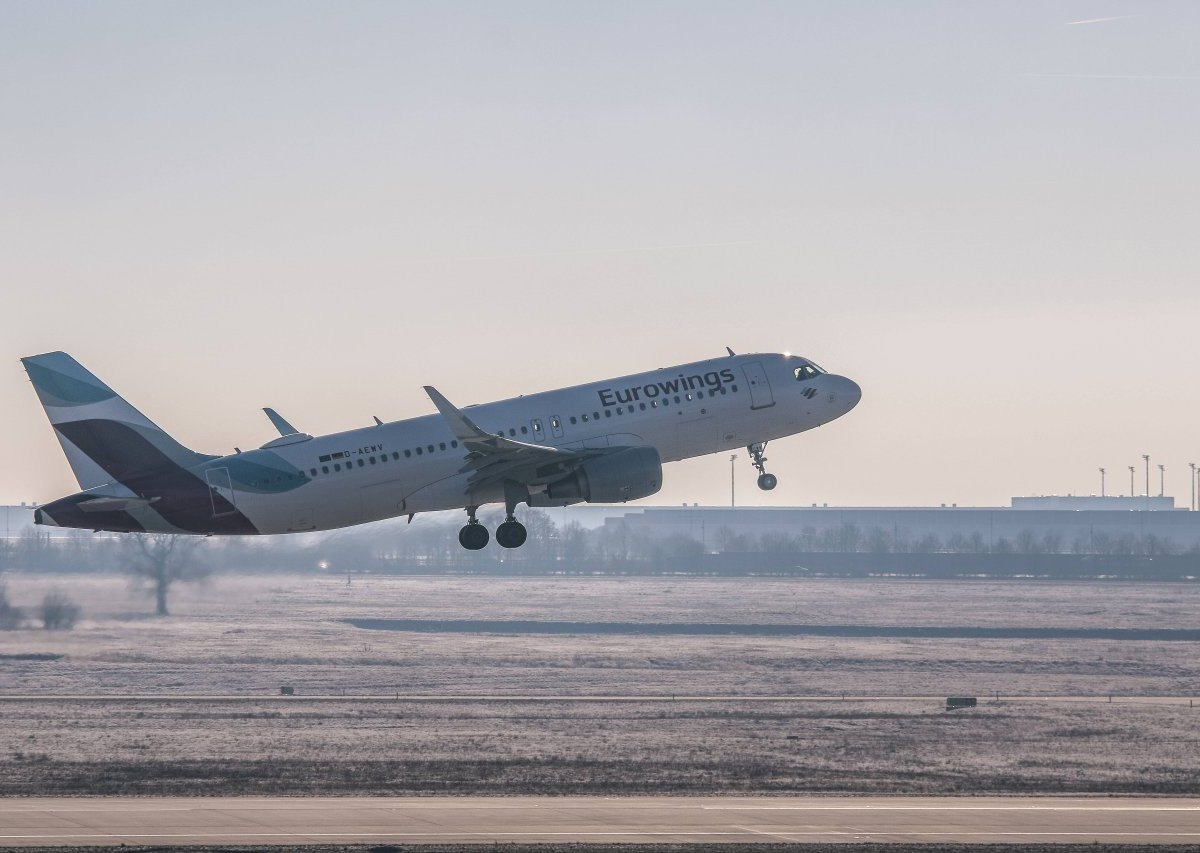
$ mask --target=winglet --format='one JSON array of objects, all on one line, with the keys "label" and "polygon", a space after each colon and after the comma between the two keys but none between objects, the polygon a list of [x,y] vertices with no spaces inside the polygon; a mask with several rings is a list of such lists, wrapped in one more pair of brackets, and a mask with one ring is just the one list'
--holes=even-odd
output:
[{"label": "winglet", "polygon": [[272,423],[282,436],[288,436],[296,434],[300,432],[273,409],[265,406],[263,410]]},{"label": "winglet", "polygon": [[726,346],[726,349],[730,357],[734,357],[736,355],[734,351],[730,347]]},{"label": "winglet", "polygon": [[455,437],[464,442],[471,441],[486,441],[494,438],[481,429],[474,423],[460,410],[454,406],[433,386],[423,386],[425,391],[449,426]]}]

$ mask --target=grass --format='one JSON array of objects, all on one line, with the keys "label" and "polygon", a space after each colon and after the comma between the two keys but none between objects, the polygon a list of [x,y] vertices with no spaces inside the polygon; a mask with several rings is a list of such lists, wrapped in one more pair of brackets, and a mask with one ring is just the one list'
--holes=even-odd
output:
[{"label": "grass", "polygon": [[[1182,696],[1200,693],[1200,665],[1191,643],[1095,640],[1023,640],[782,637],[435,635],[357,630],[338,620],[357,617],[769,622],[888,625],[982,624],[1081,627],[1199,627],[1200,589],[1170,584],[1045,584],[895,581],[369,578],[224,576],[196,589],[178,588],[170,619],[141,618],[146,602],[117,578],[55,579],[85,610],[76,631],[4,631],[0,695],[33,695],[31,702],[0,701],[0,794],[445,793],[1108,793],[1196,794],[1200,789],[1200,710],[1184,704],[1045,703],[1019,698],[1046,695]],[[789,694],[838,697],[979,695],[979,708],[946,713],[938,700],[749,701],[738,696]],[[540,702],[360,700],[358,694],[549,696]],[[709,702],[565,702],[553,697],[615,694],[720,696]],[[9,596],[19,605],[44,595],[37,577],[10,577]],[[185,695],[242,695],[240,702],[171,698]],[[103,699],[101,694],[143,694],[157,700]],[[280,684],[295,685],[297,697],[278,698]],[[345,700],[309,701],[317,694],[346,694]],[[65,703],[52,695],[85,696]]]}]

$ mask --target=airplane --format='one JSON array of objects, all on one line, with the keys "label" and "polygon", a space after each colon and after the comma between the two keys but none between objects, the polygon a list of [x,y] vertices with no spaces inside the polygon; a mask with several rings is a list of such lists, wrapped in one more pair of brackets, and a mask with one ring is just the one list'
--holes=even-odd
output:
[{"label": "airplane", "polygon": [[68,354],[57,351],[21,359],[82,490],[35,509],[36,524],[101,531],[218,535],[279,534],[333,529],[418,513],[465,508],[468,520],[458,535],[467,550],[484,549],[491,536],[476,514],[486,504],[504,504],[505,520],[496,528],[495,541],[504,548],[520,548],[528,533],[516,517],[517,506],[552,507],[580,503],[621,503],[654,495],[662,487],[663,463],[746,447],[763,490],[773,490],[779,481],[765,469],[767,442],[821,426],[851,411],[861,399],[861,388],[848,377],[828,373],[810,360],[789,354],[736,354],[727,347],[727,356],[459,409],[433,386],[424,386],[437,414],[390,422],[318,437],[302,432],[269,407],[263,410],[280,435],[257,449],[220,456],[194,452],[173,439]]}]

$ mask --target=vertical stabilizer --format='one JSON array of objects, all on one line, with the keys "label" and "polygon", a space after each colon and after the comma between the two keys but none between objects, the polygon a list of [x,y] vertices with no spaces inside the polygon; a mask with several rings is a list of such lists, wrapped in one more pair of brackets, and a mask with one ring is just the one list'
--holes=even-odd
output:
[{"label": "vertical stabilizer", "polygon": [[210,458],[186,449],[65,352],[53,352],[21,359],[81,488],[85,490],[117,482],[140,494],[156,473],[179,468],[190,468]]}]

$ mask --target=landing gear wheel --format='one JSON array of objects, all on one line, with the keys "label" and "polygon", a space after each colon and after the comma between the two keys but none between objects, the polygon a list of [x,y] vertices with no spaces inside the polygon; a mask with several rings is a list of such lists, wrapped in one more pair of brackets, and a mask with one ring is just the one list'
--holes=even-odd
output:
[{"label": "landing gear wheel", "polygon": [[504,548],[519,548],[524,544],[527,538],[527,530],[522,524],[514,519],[510,519],[499,525],[496,531],[496,542]]},{"label": "landing gear wheel", "polygon": [[460,545],[465,549],[474,551],[483,549],[489,543],[490,535],[486,527],[476,521],[472,521],[460,529],[459,536]]},{"label": "landing gear wheel", "polygon": [[778,484],[777,477],[765,471],[766,458],[764,454],[766,442],[747,445],[747,450],[750,455],[754,468],[760,472],[757,481],[758,486],[761,490],[768,491],[773,490]]}]

